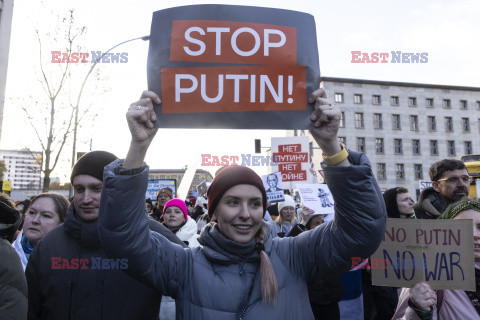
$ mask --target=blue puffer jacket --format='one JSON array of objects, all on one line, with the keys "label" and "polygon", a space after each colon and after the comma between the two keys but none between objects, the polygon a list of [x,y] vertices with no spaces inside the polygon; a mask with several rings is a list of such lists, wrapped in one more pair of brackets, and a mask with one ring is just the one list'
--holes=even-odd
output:
[{"label": "blue puffer jacket", "polygon": [[270,257],[279,285],[278,299],[274,307],[263,303],[261,297],[259,263],[250,259],[239,262],[231,260],[225,255],[208,247],[182,248],[173,244],[161,236],[149,230],[147,217],[143,214],[148,175],[148,166],[135,175],[117,175],[120,159],[105,167],[104,182],[99,219],[99,237],[105,252],[112,257],[128,258],[128,272],[136,278],[176,299],[177,319],[313,319],[308,297],[307,282],[319,282],[327,276],[343,273],[351,267],[351,256],[368,257],[376,250],[384,235],[386,219],[386,211],[383,198],[365,155],[351,152],[348,160],[354,165],[347,167],[325,167],[325,176],[335,201],[335,220],[293,238],[273,239],[267,236],[265,243],[265,251]]}]

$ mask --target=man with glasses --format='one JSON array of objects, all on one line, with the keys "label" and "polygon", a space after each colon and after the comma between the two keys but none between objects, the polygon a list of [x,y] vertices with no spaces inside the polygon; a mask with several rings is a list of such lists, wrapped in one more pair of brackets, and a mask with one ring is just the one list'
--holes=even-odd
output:
[{"label": "man with glasses", "polygon": [[460,160],[444,159],[433,164],[430,168],[429,173],[432,183],[432,187],[424,189],[420,195],[418,202],[414,204],[414,213],[412,218],[421,219],[436,219],[446,208],[450,204],[460,200],[465,197],[468,197],[471,178],[464,163]]}]

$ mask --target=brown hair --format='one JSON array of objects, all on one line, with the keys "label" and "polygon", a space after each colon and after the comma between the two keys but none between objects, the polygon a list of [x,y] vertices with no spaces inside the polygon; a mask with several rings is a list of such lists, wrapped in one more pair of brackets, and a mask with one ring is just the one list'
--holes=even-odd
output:
[{"label": "brown hair", "polygon": [[41,198],[48,198],[52,200],[54,204],[57,213],[59,217],[60,222],[64,222],[66,215],[66,213],[70,204],[67,198],[64,196],[60,194],[52,193],[43,193],[38,195],[33,198],[28,209],[32,206],[35,201]]},{"label": "brown hair", "polygon": [[429,174],[431,181],[436,181],[441,178],[446,171],[462,170],[466,170],[467,169],[465,165],[462,161],[454,159],[444,159],[439,161],[432,164],[429,170]]},{"label": "brown hair", "polygon": [[260,264],[261,286],[261,290],[262,298],[263,302],[273,305],[276,301],[278,296],[278,285],[274,270],[271,262],[268,256],[265,252],[264,248],[265,230],[262,225],[257,233],[255,237],[256,241],[256,247],[259,252],[260,256]]},{"label": "brown hair", "polygon": [[397,195],[399,194],[406,193],[410,192],[407,190],[409,189],[407,189],[403,187],[399,187],[396,189]]}]

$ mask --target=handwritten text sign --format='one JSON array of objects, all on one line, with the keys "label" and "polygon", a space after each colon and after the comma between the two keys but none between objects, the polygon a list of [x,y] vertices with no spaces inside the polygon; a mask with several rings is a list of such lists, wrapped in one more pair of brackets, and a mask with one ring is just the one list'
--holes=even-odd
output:
[{"label": "handwritten text sign", "polygon": [[426,281],[433,289],[464,290],[475,290],[473,231],[472,220],[432,220],[400,219],[388,218],[387,226],[383,241],[377,251],[373,254],[372,259],[384,259],[387,268],[372,270],[372,284],[377,285],[399,287],[413,287],[417,282]]}]

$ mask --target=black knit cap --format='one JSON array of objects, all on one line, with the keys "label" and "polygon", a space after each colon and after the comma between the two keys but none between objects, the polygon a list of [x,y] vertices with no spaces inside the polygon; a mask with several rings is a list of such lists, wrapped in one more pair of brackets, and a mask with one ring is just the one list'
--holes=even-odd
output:
[{"label": "black knit cap", "polygon": [[76,163],[72,170],[71,177],[71,182],[73,185],[73,180],[76,176],[81,175],[88,175],[96,178],[99,180],[103,181],[103,175],[104,167],[117,159],[118,159],[114,154],[104,151],[91,151],[80,158]]},{"label": "black knit cap", "polygon": [[208,214],[211,219],[219,202],[225,192],[236,185],[245,184],[252,185],[258,188],[262,194],[263,203],[263,210],[265,214],[267,202],[266,192],[261,178],[250,168],[242,166],[227,166],[218,171],[207,192],[208,204]]}]

